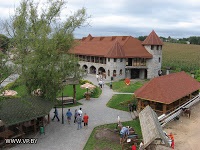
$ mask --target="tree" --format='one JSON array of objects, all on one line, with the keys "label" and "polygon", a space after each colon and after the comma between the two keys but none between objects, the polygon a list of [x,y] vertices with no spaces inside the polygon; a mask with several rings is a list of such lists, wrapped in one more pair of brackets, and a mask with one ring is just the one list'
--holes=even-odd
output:
[{"label": "tree", "polygon": [[138,40],[143,41],[145,40],[147,36],[140,36],[139,35]]},{"label": "tree", "polygon": [[39,88],[43,91],[43,97],[49,100],[54,100],[56,96],[63,86],[62,81],[63,80],[69,77],[73,77],[80,78],[80,72],[78,67],[76,58],[68,53],[69,49],[73,47],[76,43],[75,44],[73,33],[75,29],[85,25],[87,18],[86,12],[84,8],[80,9],[72,15],[66,18],[66,20],[62,21],[61,14],[62,10],[66,8],[66,3],[62,0],[49,0],[44,4],[41,5],[43,6],[40,10],[39,3],[35,3],[31,0],[22,0],[19,7],[15,11],[15,15],[5,22],[5,29],[12,38],[11,39],[12,45],[16,48],[15,63],[20,65],[21,67],[19,74],[23,82],[26,87],[29,94],[33,91]]},{"label": "tree", "polygon": [[7,51],[9,43],[9,38],[2,34],[0,34],[0,47],[3,53],[4,52],[5,53]]}]

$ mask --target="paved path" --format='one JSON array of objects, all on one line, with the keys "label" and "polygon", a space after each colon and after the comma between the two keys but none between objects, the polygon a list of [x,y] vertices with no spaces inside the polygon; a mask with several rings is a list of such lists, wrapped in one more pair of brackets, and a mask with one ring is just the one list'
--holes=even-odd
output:
[{"label": "paved path", "polygon": [[0,86],[3,87],[4,87],[8,84],[15,81],[19,76],[18,74],[12,74],[2,82]]},{"label": "paved path", "polygon": [[[77,123],[76,125],[72,124],[70,125],[66,123],[66,117],[65,120],[65,125],[61,124],[61,121],[59,122],[55,121],[46,126],[46,130],[45,135],[36,135],[36,138],[38,138],[38,143],[33,145],[29,144],[19,145],[11,149],[16,149],[41,150],[46,149],[51,150],[82,150],[90,135],[94,127],[105,124],[114,123],[118,122],[117,121],[117,116],[119,115],[121,119],[121,121],[128,121],[132,120],[130,113],[113,109],[106,107],[106,103],[110,100],[113,95],[113,91],[106,85],[102,88],[102,93],[100,97],[98,98],[91,98],[91,100],[87,100],[83,99],[79,101],[84,105],[81,106],[84,114],[85,111],[89,116],[89,124],[88,129],[85,129],[77,130]],[[98,84],[94,75],[88,75],[87,79],[93,82],[94,84]],[[79,105],[78,107],[74,107],[70,110],[74,113],[75,109],[79,109],[80,107]],[[58,109],[59,113],[61,119],[61,109]],[[64,108],[64,114],[65,114],[68,108]],[[51,112],[51,118],[53,115],[53,109]]]}]

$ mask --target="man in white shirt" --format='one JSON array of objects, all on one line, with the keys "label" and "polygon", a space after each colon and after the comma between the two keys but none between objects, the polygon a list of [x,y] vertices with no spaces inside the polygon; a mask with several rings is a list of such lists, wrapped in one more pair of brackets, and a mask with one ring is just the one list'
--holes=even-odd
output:
[{"label": "man in white shirt", "polygon": [[79,113],[82,118],[82,112],[83,114],[82,109],[81,107],[78,111],[78,115]]}]

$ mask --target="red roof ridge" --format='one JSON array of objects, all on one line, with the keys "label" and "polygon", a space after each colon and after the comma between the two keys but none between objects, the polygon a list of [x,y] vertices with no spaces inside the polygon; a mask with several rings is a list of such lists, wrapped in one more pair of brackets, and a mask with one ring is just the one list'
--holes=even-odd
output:
[{"label": "red roof ridge", "polygon": [[125,53],[122,47],[118,41],[117,39],[116,39],[113,45],[106,55],[105,57],[112,58],[123,58],[125,55]]},{"label": "red roof ridge", "polygon": [[152,30],[152,31],[142,43],[144,45],[163,45],[163,43],[154,30]]},{"label": "red roof ridge", "polygon": [[171,74],[153,78],[147,83],[143,86],[137,90],[135,92],[136,97],[139,98],[143,99],[147,99],[151,101],[154,101],[162,103],[169,104],[199,89],[200,89],[200,83],[194,79],[189,75],[183,71],[176,73],[171,73]]}]

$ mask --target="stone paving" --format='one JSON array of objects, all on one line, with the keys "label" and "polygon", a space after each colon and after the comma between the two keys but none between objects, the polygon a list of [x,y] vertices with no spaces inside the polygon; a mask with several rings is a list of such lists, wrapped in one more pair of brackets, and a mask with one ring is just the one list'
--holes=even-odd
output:
[{"label": "stone paving", "polygon": [[[50,124],[46,126],[45,131],[45,135],[41,134],[43,135],[38,134],[34,137],[38,139],[38,140],[37,144],[24,144],[18,145],[12,148],[12,149],[21,150],[25,149],[28,150],[63,150],[82,150],[88,139],[94,127],[105,124],[112,123],[116,123],[117,121],[117,116],[119,115],[121,119],[121,121],[128,121],[132,120],[130,113],[123,111],[113,109],[106,107],[106,103],[110,100],[114,93],[107,85],[104,85],[101,96],[98,98],[92,98],[89,100],[82,99],[82,100],[78,101],[83,104],[83,105],[70,108],[73,114],[74,114],[75,109],[79,109],[81,106],[84,114],[86,112],[89,116],[89,122],[88,129],[86,129],[82,128],[81,130],[77,130],[77,123],[75,126],[72,122],[70,125],[66,123],[66,117],[65,118],[65,123],[63,124],[62,125],[61,118],[61,108],[58,109],[59,113],[60,122],[57,122],[56,117],[55,120],[50,122]],[[93,82],[93,83],[97,85],[98,83],[94,75],[89,75],[85,78]],[[54,112],[53,108],[50,113],[51,117],[53,116],[53,110]],[[68,109],[69,108],[64,108],[64,115]]]}]

